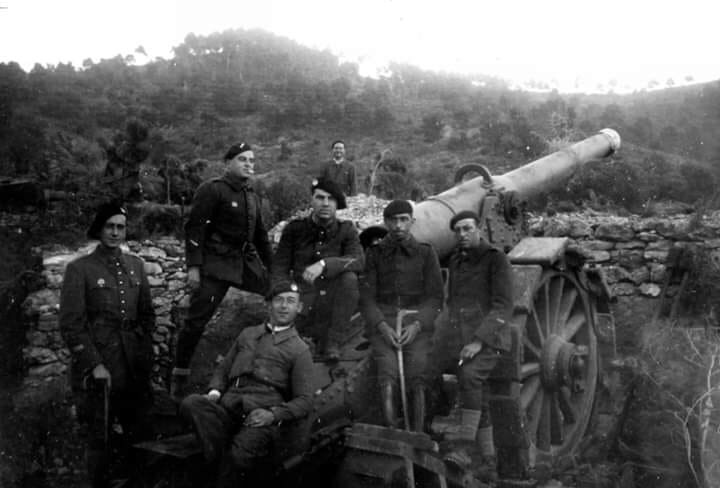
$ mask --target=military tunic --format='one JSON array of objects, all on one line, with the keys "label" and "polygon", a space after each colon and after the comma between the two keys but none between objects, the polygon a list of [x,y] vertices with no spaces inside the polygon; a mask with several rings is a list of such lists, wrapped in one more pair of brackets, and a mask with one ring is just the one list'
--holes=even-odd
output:
[{"label": "military tunic", "polygon": [[[357,274],[363,270],[364,257],[357,230],[352,222],[333,219],[326,227],[316,223],[312,216],[289,222],[283,231],[273,262],[272,282],[289,279],[299,283],[304,308],[299,326],[302,333],[312,335],[321,342],[340,343],[357,306],[359,296]],[[305,283],[302,278],[305,268],[322,259],[326,262],[325,270],[312,284]]]},{"label": "military tunic", "polygon": [[[155,318],[148,281],[140,258],[98,245],[94,252],[67,264],[61,296],[59,322],[62,335],[72,354],[71,379],[79,420],[88,425],[87,458],[94,486],[104,486],[110,474],[108,452],[110,446],[121,453],[129,451],[131,445],[153,435],[147,412],[152,402],[150,379],[152,363],[152,333]],[[111,389],[109,401],[109,419],[105,419],[103,386],[92,380],[92,371],[99,364],[104,365],[111,375]],[[105,421],[111,422],[116,417],[123,429],[122,437],[113,436],[106,442]],[[113,475],[124,478],[129,473],[120,471]],[[128,469],[128,465],[121,463],[115,469]],[[115,462],[125,459],[121,455]]]},{"label": "military tunic", "polygon": [[247,180],[226,175],[222,177],[209,180],[198,187],[193,202],[193,207],[185,227],[186,235],[186,260],[188,268],[199,267],[201,271],[201,284],[191,295],[187,319],[178,336],[175,365],[179,368],[188,368],[194,351],[207,323],[217,309],[230,286],[242,287],[243,253],[256,251],[265,266],[269,267],[271,259],[271,250],[266,230],[263,224],[259,199]]},{"label": "military tunic", "polygon": [[344,161],[339,164],[332,160],[327,163],[322,172],[321,177],[336,182],[346,196],[353,196],[357,194],[356,170],[353,164],[347,161]]},{"label": "military tunic", "polygon": [[395,330],[397,313],[401,309],[412,309],[419,313],[405,317],[404,325],[419,320],[422,330],[412,343],[403,347],[406,374],[410,384],[423,383],[434,326],[434,321],[443,304],[443,283],[437,254],[430,244],[419,243],[411,236],[400,242],[388,235],[377,245],[370,248],[366,257],[366,265],[361,287],[361,308],[373,349],[373,354],[378,365],[378,377],[380,382],[397,380],[398,372],[396,349],[387,343],[376,328],[383,320]]},{"label": "military tunic", "polygon": [[[267,457],[277,437],[280,423],[300,419],[307,416],[312,407],[313,383],[313,365],[308,346],[302,341],[294,327],[273,333],[267,324],[243,329],[214,373],[209,385],[209,390],[215,389],[223,393],[218,402],[213,402],[203,395],[192,394],[183,401],[180,408],[181,415],[192,423],[203,446],[206,459],[215,460],[226,451],[236,469],[246,470],[255,466],[260,458]],[[276,421],[271,425],[262,427],[243,427],[242,423],[246,415],[256,408],[264,408],[273,412]]]}]

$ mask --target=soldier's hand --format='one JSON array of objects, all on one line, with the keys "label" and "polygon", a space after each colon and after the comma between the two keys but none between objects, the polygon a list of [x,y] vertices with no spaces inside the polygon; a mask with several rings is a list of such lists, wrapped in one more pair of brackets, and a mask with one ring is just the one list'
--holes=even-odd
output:
[{"label": "soldier's hand", "polygon": [[388,323],[384,322],[379,323],[377,327],[382,336],[392,347],[399,348],[400,346],[399,338],[394,329],[387,324]]},{"label": "soldier's hand", "polygon": [[220,391],[216,390],[217,389],[212,389],[206,394],[205,395],[206,398],[212,402],[217,402],[220,398],[222,396]]},{"label": "soldier's hand", "polygon": [[465,362],[470,360],[482,350],[483,346],[482,342],[476,341],[468,344],[464,346],[460,353],[460,360]]},{"label": "soldier's hand", "polygon": [[196,266],[188,267],[187,282],[191,290],[199,289],[201,279],[200,272],[200,268]]},{"label": "soldier's hand", "polygon": [[415,321],[403,329],[398,342],[402,346],[408,345],[414,341],[421,328],[419,321]]},{"label": "soldier's hand", "polygon": [[315,280],[321,275],[324,270],[324,265],[319,261],[307,267],[304,271],[302,276],[304,281],[310,284],[314,283]]},{"label": "soldier's hand", "polygon": [[107,368],[102,364],[98,364],[92,371],[92,376],[95,381],[106,381],[108,385],[108,388],[111,388],[111,375]]},{"label": "soldier's hand", "polygon": [[245,420],[244,425],[247,427],[260,427],[270,425],[275,421],[275,417],[272,411],[267,409],[261,408],[256,409],[252,410]]}]

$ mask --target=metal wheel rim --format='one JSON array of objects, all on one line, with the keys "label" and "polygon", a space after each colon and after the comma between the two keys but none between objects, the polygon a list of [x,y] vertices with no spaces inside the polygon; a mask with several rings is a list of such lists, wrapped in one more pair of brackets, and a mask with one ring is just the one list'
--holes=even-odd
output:
[{"label": "metal wheel rim", "polygon": [[[598,370],[597,345],[592,312],[587,294],[570,273],[546,270],[533,294],[533,308],[528,316],[523,336],[524,348],[524,358],[521,370],[522,385],[521,392],[521,408],[523,413],[525,433],[530,444],[531,465],[537,462],[551,462],[559,457],[573,454],[583,437],[592,413]],[[573,391],[577,384],[581,385],[583,391]]]}]

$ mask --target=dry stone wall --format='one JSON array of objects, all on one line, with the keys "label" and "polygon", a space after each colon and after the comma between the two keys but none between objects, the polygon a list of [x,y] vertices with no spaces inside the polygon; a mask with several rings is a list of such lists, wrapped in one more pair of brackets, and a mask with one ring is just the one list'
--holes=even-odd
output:
[{"label": "dry stone wall", "polygon": [[[712,215],[701,219],[687,215],[659,218],[623,217],[591,212],[560,214],[551,217],[535,217],[531,219],[531,233],[536,236],[570,237],[572,245],[605,270],[610,289],[619,299],[612,309],[618,325],[618,340],[632,348],[634,341],[632,324],[651,316],[657,303],[667,271],[667,257],[673,246],[697,246],[708,250],[716,261],[720,261],[720,216]],[[57,314],[64,270],[69,261],[92,251],[94,244],[89,244],[77,249],[50,247],[35,250],[42,255],[48,287],[30,295],[24,304],[27,321],[27,345],[23,352],[28,371],[26,380],[35,385],[66,374],[70,356],[59,331]],[[158,387],[162,386],[171,366],[171,350],[187,302],[186,277],[183,243],[176,238],[165,237],[154,240],[128,243],[128,250],[144,259],[157,316],[156,326],[153,335],[153,347],[156,360],[153,379]],[[352,218],[363,228],[381,221],[381,210],[385,202],[360,196],[350,200],[350,208],[340,214],[345,218]],[[278,242],[283,223],[270,232],[272,241]]]},{"label": "dry stone wall", "polygon": [[[60,334],[58,319],[59,301],[65,267],[72,260],[92,252],[96,245],[92,243],[75,250],[53,247],[36,250],[42,254],[44,269],[43,274],[48,284],[47,288],[31,294],[23,304],[28,327],[27,344],[23,351],[25,361],[28,367],[27,381],[31,383],[49,380],[66,372],[70,356]],[[165,237],[152,241],[128,242],[126,250],[141,257],[144,261],[156,314],[156,324],[152,335],[155,360],[153,380],[156,385],[161,386],[171,365],[171,346],[179,321],[178,314],[187,302],[184,250],[180,240],[170,237]]]}]

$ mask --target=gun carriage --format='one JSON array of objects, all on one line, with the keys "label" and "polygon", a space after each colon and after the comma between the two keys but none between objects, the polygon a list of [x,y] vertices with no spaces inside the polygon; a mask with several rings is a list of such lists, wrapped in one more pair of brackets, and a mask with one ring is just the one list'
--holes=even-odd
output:
[{"label": "gun carriage", "polygon": [[[609,156],[620,147],[620,136],[609,128],[600,133],[497,177],[478,164],[462,168],[457,176],[473,171],[480,174],[416,205],[413,233],[417,240],[432,243],[443,260],[454,248],[454,237],[447,224],[459,210],[477,210],[487,241],[508,253],[514,272],[513,348],[499,362],[491,377],[490,409],[493,420],[498,461],[499,486],[531,486],[534,473],[541,467],[553,467],[577,454],[592,415],[599,364],[596,330],[600,322],[612,321],[608,306],[610,295],[599,270],[569,247],[567,238],[527,237],[523,201],[563,185],[582,164]],[[381,417],[368,345],[356,315],[354,333],[344,344],[339,365],[332,367],[316,361],[314,409],[309,418],[292,427],[277,459],[279,480],[289,481],[290,486],[333,485],[340,486],[484,486],[468,472],[459,471],[444,463],[433,433],[412,433],[378,426]],[[200,452],[188,436],[145,443],[137,447],[158,457],[182,460]],[[175,484],[181,487],[186,479],[181,476]]]}]

